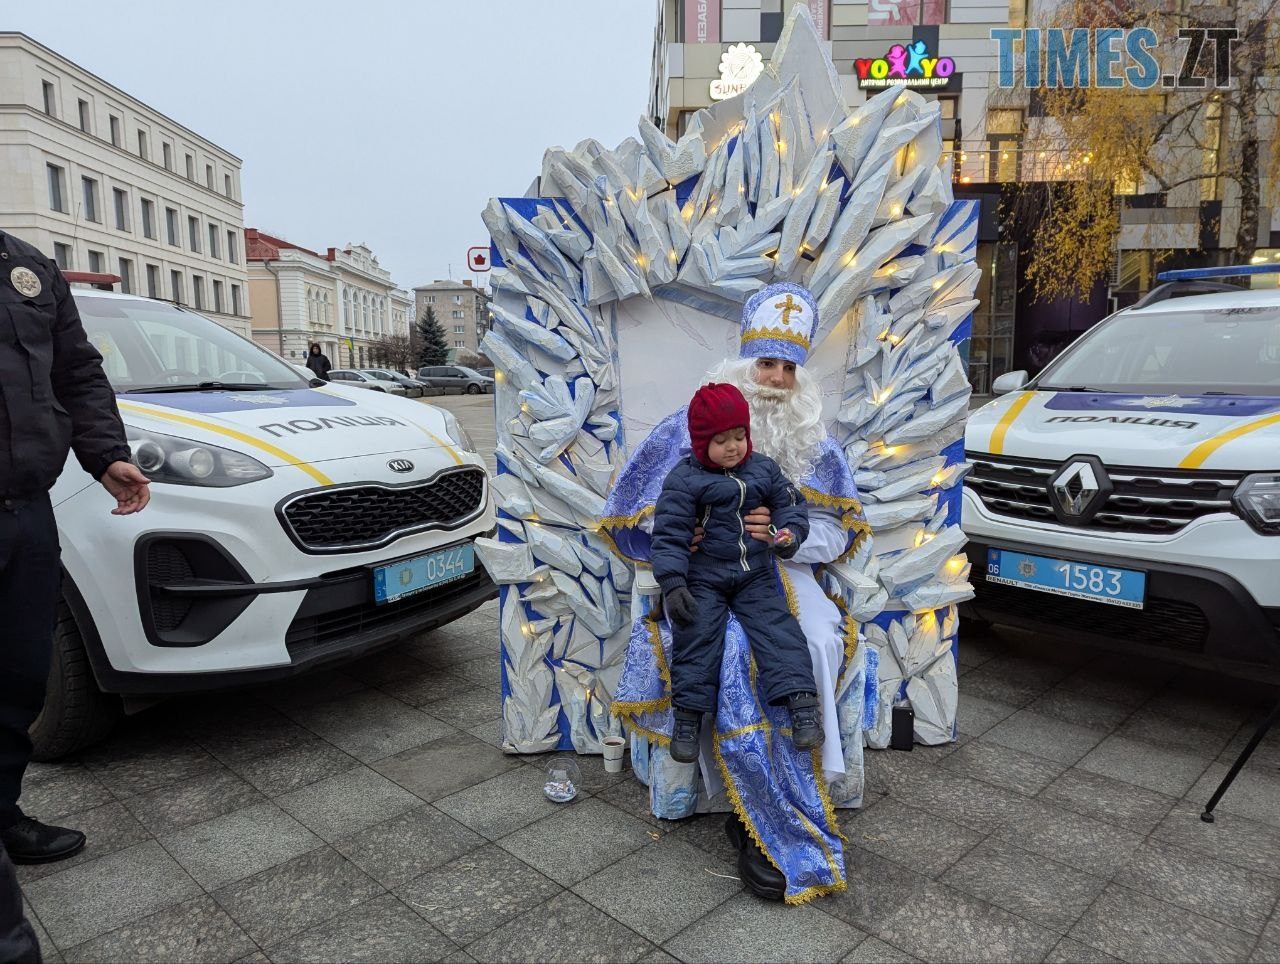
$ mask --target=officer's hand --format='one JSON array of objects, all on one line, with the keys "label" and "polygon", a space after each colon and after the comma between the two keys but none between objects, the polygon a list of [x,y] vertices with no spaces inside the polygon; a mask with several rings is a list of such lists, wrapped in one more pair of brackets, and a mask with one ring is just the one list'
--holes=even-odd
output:
[{"label": "officer's hand", "polygon": [[100,480],[105,489],[117,500],[117,507],[111,511],[115,515],[129,515],[140,511],[148,504],[150,496],[149,485],[150,480],[138,467],[127,461],[120,460],[111,464]]},{"label": "officer's hand", "polygon": [[690,543],[690,553],[698,551],[698,545],[703,540],[705,531],[701,525],[697,525],[694,530],[693,536]]},{"label": "officer's hand", "polygon": [[690,625],[694,620],[696,613],[696,606],[695,601],[688,589],[682,586],[675,589],[665,595],[664,600],[664,608],[669,619],[682,626]]},{"label": "officer's hand", "polygon": [[754,539],[768,543],[772,545],[773,537],[769,530],[771,522],[771,512],[769,508],[762,506],[754,509],[745,514],[743,518],[746,532]]}]

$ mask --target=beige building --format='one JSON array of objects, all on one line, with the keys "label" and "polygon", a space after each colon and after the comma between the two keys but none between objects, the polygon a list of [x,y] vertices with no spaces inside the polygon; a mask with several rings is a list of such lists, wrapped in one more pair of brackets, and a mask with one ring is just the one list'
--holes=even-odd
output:
[{"label": "beige building", "polygon": [[303,363],[311,342],[318,342],[335,367],[366,367],[373,364],[373,345],[388,335],[408,336],[412,298],[393,283],[389,272],[381,267],[370,249],[361,244],[329,249],[323,254],[253,228],[244,231],[254,340],[292,362]]},{"label": "beige building", "polygon": [[248,279],[243,258],[243,208],[240,191],[241,159],[21,33],[0,33],[0,228],[38,247],[65,269],[119,275],[121,290],[191,305],[236,332],[249,335]]},{"label": "beige building", "polygon": [[481,341],[491,325],[487,291],[474,287],[471,281],[436,280],[431,283],[414,288],[414,320],[420,320],[428,307],[432,308],[439,323],[444,330],[451,358],[461,349],[479,354]]}]

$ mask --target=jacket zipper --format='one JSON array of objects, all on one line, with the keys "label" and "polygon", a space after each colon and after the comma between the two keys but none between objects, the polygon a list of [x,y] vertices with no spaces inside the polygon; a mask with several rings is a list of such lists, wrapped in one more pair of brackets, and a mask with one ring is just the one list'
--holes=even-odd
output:
[{"label": "jacket zipper", "polygon": [[726,469],[725,474],[730,476],[738,484],[740,492],[737,517],[739,522],[740,532],[738,543],[740,551],[740,560],[743,571],[750,571],[748,563],[745,542],[745,525],[742,516],[742,511],[745,499],[745,485],[739,477],[730,474]]}]

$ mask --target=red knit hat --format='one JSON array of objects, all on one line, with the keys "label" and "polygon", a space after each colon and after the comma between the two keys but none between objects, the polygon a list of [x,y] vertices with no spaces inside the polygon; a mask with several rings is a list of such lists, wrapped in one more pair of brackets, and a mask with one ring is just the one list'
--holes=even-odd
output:
[{"label": "red knit hat", "polygon": [[716,469],[721,468],[709,459],[708,448],[713,436],[742,426],[746,431],[747,456],[751,455],[750,414],[748,403],[737,387],[726,383],[710,383],[699,388],[688,405],[688,422],[692,451],[699,462],[708,468]]}]

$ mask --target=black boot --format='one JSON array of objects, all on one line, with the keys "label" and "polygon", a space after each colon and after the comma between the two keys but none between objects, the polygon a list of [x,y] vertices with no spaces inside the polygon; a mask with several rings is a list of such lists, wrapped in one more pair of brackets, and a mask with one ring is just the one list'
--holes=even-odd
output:
[{"label": "black boot", "polygon": [[696,761],[699,754],[699,739],[702,717],[702,712],[677,708],[674,711],[674,721],[672,738],[669,750],[672,759],[678,762],[687,763]]},{"label": "black boot", "polygon": [[755,895],[768,900],[781,901],[785,898],[786,880],[748,833],[736,814],[730,814],[726,824],[726,833],[738,850],[738,870],[741,881]]},{"label": "black boot", "polygon": [[805,750],[821,746],[824,741],[824,734],[822,729],[820,705],[816,695],[812,693],[797,693],[787,698],[787,705],[792,719],[792,740],[797,749]]},{"label": "black boot", "polygon": [[24,815],[15,824],[0,831],[0,840],[14,864],[36,864],[53,862],[73,856],[85,847],[86,839],[85,834],[75,830],[44,824]]}]

